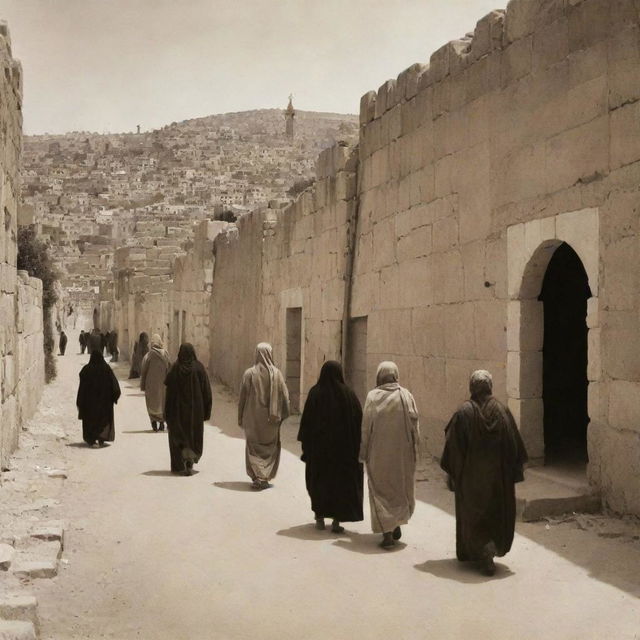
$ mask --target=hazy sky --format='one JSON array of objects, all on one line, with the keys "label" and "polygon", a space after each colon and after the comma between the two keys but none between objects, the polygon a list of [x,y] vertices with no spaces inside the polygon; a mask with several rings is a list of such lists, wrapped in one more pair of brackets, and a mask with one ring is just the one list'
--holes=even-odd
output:
[{"label": "hazy sky", "polygon": [[9,21],[14,55],[22,61],[24,72],[24,111],[25,133],[64,132],[73,130],[130,131],[138,124],[145,130],[183,119],[224,112],[285,106],[291,92],[297,109],[358,113],[360,96],[415,62],[427,62],[433,50],[473,29],[477,20],[494,8],[501,8],[507,0],[0,0],[0,18]]}]

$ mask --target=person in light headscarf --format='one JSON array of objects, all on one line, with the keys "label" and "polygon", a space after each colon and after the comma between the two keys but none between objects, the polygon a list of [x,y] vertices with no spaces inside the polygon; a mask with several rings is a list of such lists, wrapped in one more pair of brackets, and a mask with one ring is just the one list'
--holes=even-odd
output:
[{"label": "person in light headscarf", "polygon": [[518,429],[510,410],[492,396],[492,376],[487,370],[478,370],[471,375],[469,384],[470,398],[454,414],[446,428],[446,442],[440,465],[449,475],[449,486],[455,493],[456,529],[456,553],[459,561],[476,561],[484,574],[491,575],[495,573],[494,556],[503,556],[510,550],[514,536],[516,509],[514,484],[524,479],[523,466],[527,460],[527,454]]},{"label": "person in light headscarf", "polygon": [[245,371],[240,391],[238,414],[238,422],[245,432],[246,444],[245,456],[247,473],[251,479],[253,488],[259,490],[269,488],[269,481],[275,477],[278,469],[281,449],[280,434],[280,423],[289,416],[289,395],[282,373],[274,364],[271,344],[261,343],[256,347],[255,365]]},{"label": "person in light headscarf", "polygon": [[165,387],[164,383],[171,364],[169,356],[163,345],[162,340],[159,334],[153,334],[151,340],[151,350],[144,356],[141,367],[140,389],[145,392],[145,397],[147,409],[153,431],[163,431],[165,426],[164,421]]},{"label": "person in light headscarf", "polygon": [[193,465],[199,461],[203,452],[203,441],[204,421],[210,419],[212,407],[212,398],[210,382],[204,367],[197,359],[194,347],[189,343],[183,343],[180,347],[177,361],[170,369],[165,382],[166,387],[165,416],[169,433],[169,443],[172,472],[190,476],[193,472]]},{"label": "person in light headscarf", "polygon": [[401,536],[401,525],[407,524],[415,508],[414,490],[416,465],[419,445],[419,424],[418,413],[413,396],[408,390],[400,386],[398,368],[394,362],[382,362],[377,369],[377,387],[368,393],[364,407],[359,461],[365,463],[368,481],[372,529],[376,533],[383,533],[382,548],[391,548]]}]

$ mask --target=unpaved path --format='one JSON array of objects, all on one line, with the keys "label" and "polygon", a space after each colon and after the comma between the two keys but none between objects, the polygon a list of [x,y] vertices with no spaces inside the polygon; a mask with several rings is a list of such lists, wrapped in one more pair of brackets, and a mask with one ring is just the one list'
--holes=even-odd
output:
[{"label": "unpaved path", "polygon": [[64,560],[58,578],[33,582],[43,622],[43,638],[59,640],[85,638],[142,639],[386,639],[456,638],[527,639],[640,639],[640,547],[632,541],[604,538],[574,525],[519,525],[512,552],[500,562],[497,575],[489,580],[456,563],[451,498],[435,480],[420,483],[421,500],[398,550],[380,551],[366,521],[349,526],[344,536],[314,530],[304,483],[304,470],[294,446],[295,424],[285,427],[286,448],[274,488],[261,493],[250,492],[244,470],[244,444],[236,424],[234,399],[219,388],[215,396],[213,424],[205,426],[205,448],[198,474],[189,478],[170,475],[167,435],[151,431],[137,381],[127,381],[125,367],[117,369],[124,394],[116,409],[117,437],[111,447],[95,450],[80,446],[81,430],[73,408],[78,370],[88,357],[74,354],[77,343],[70,337],[70,348],[59,364],[56,421],[66,424],[69,440],[65,449],[67,473],[58,514],[68,522]]}]

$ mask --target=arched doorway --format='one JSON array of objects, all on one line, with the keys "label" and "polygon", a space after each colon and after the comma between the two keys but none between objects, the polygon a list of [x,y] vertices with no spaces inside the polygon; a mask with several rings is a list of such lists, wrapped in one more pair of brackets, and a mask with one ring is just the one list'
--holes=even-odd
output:
[{"label": "arched doorway", "polygon": [[564,242],[555,249],[547,267],[538,299],[543,303],[544,325],[542,356],[542,386],[544,449],[545,464],[587,463],[588,387],[587,368],[588,358],[587,300],[591,295],[587,273],[578,255],[570,245]]}]

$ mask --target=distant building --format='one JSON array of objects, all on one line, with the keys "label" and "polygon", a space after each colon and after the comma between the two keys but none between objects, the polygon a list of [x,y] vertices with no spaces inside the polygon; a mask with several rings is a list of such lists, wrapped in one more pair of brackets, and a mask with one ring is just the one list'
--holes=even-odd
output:
[{"label": "distant building", "polygon": [[289,103],[287,108],[285,112],[286,130],[286,135],[291,141],[294,137],[294,120],[296,113],[292,103],[292,94],[289,97]]}]

